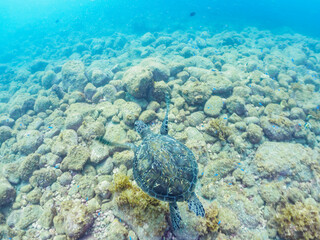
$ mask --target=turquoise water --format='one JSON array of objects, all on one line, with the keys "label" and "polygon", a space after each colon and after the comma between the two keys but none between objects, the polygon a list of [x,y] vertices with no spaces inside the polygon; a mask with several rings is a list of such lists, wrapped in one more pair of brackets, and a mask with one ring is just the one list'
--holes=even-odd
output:
[{"label": "turquoise water", "polygon": [[270,239],[281,240],[320,239],[320,111],[320,32],[319,21],[320,3],[316,1],[219,1],[164,1],[41,0],[1,0],[0,6],[0,239],[28,240],[35,239],[172,240],[237,240]]}]

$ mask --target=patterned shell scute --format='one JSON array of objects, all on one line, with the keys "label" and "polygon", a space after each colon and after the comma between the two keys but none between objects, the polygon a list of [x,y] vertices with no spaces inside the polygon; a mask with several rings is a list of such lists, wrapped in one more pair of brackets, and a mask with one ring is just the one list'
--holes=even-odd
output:
[{"label": "patterned shell scute", "polygon": [[138,148],[134,162],[134,177],[140,187],[146,192],[157,199],[165,201],[186,201],[194,190],[197,179],[198,169],[196,161],[194,156],[190,149],[175,139],[167,135],[160,135],[154,134],[149,137],[144,139],[140,147]]}]

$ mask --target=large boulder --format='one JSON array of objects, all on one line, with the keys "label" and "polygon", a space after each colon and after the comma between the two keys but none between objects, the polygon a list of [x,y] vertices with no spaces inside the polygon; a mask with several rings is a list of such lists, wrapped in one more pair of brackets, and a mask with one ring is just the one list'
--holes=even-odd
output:
[{"label": "large boulder", "polygon": [[148,58],[144,60],[139,64],[142,65],[144,67],[146,67],[152,71],[154,81],[167,81],[170,75],[170,68],[165,65],[160,59],[154,58]]},{"label": "large boulder", "polygon": [[50,98],[43,96],[39,96],[36,100],[34,104],[34,108],[35,112],[39,113],[40,112],[44,112],[49,109],[52,104],[51,100],[50,99]]},{"label": "large boulder", "polygon": [[36,130],[27,130],[25,131],[20,131],[17,135],[17,142],[18,148],[20,152],[27,155],[27,154],[34,153],[43,142],[43,134],[40,132]]},{"label": "large boulder", "polygon": [[70,148],[68,154],[63,160],[61,164],[61,170],[65,171],[70,170],[74,170],[78,171],[82,170],[85,164],[90,157],[90,151],[85,147],[78,145],[80,146],[74,146]]},{"label": "large boulder", "polygon": [[31,225],[33,223],[37,221],[41,215],[43,211],[43,209],[38,205],[29,205],[23,209],[20,216],[19,220],[16,227],[21,228],[19,229],[24,229]]},{"label": "large boulder", "polygon": [[189,105],[200,105],[207,101],[209,99],[212,92],[207,83],[202,82],[198,81],[192,81],[188,80],[181,88],[181,93],[183,97]]},{"label": "large boulder", "polygon": [[147,96],[151,87],[152,87],[153,83],[153,75],[150,69],[140,66],[134,66],[127,70],[124,75],[123,78],[127,91],[133,96],[137,98],[143,98]]},{"label": "large boulder", "polygon": [[71,92],[77,90],[82,92],[88,81],[85,74],[85,69],[84,64],[80,61],[76,60],[72,60],[67,62],[62,66],[61,75],[62,73],[62,85],[64,90],[68,92]]},{"label": "large boulder", "polygon": [[65,129],[67,130],[62,131],[52,146],[51,150],[52,152],[53,153],[61,157],[63,157],[66,155],[67,155],[69,148],[70,148],[78,144],[78,136],[76,132],[74,130],[70,129]]},{"label": "large boulder", "polygon": [[19,171],[20,177],[23,181],[28,181],[31,176],[35,170],[36,170],[39,168],[40,154],[30,154],[22,161],[19,167]]},{"label": "large boulder", "polygon": [[33,73],[37,72],[38,71],[44,71],[48,64],[48,62],[44,60],[40,59],[36,59],[38,60],[33,61],[30,66],[30,72]]},{"label": "large boulder", "polygon": [[57,176],[56,172],[54,168],[42,168],[42,169],[34,171],[33,175],[30,179],[31,186],[40,187],[44,188],[49,186],[57,180]]}]

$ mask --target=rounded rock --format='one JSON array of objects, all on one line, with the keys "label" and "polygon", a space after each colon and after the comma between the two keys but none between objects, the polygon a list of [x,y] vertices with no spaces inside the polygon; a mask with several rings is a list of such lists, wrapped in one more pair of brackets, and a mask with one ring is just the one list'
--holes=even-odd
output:
[{"label": "rounded rock", "polygon": [[11,138],[12,134],[12,131],[10,127],[6,126],[1,126],[0,129],[0,145],[4,142],[10,138]]},{"label": "rounded rock", "polygon": [[14,201],[16,194],[15,190],[5,178],[0,178],[0,206],[3,206],[10,203]]},{"label": "rounded rock", "polygon": [[223,99],[218,96],[213,96],[205,103],[204,110],[205,114],[209,116],[215,117],[219,116],[223,107]]},{"label": "rounded rock", "polygon": [[152,87],[153,83],[153,75],[150,69],[140,66],[136,66],[132,67],[126,71],[123,77],[123,81],[125,82],[126,89],[127,89],[129,93],[135,97],[140,98],[146,97],[150,88]]}]

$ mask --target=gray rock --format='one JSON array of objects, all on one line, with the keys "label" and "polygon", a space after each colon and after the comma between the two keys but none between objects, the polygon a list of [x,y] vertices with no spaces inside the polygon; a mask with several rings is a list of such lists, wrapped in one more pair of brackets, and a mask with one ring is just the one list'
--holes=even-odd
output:
[{"label": "gray rock", "polygon": [[205,74],[200,77],[200,80],[208,84],[208,86],[214,95],[227,96],[231,95],[233,88],[232,83],[227,77],[220,73],[212,72],[209,74]]},{"label": "gray rock", "polygon": [[138,118],[141,112],[141,108],[137,103],[131,102],[126,102],[122,105],[121,106],[121,110],[120,110],[122,115],[123,121],[128,125],[132,125]]},{"label": "gray rock", "polygon": [[270,140],[281,141],[287,141],[291,139],[292,139],[295,129],[294,124],[292,121],[285,117],[279,117],[281,116],[273,118],[263,117],[260,119],[261,125],[265,134]]},{"label": "gray rock", "polygon": [[112,85],[110,84],[108,84],[104,86],[102,90],[103,98],[103,99],[112,103],[116,100],[117,89]]},{"label": "gray rock", "polygon": [[186,58],[188,58],[192,56],[195,56],[197,52],[198,51],[191,47],[186,46],[188,47],[183,47],[181,51],[180,50],[180,55]]},{"label": "gray rock", "polygon": [[139,120],[144,121],[142,122],[148,123],[156,119],[157,115],[156,115],[155,111],[151,110],[146,110],[142,112],[139,118]]},{"label": "gray rock", "polygon": [[69,239],[78,239],[90,228],[93,223],[93,216],[88,210],[86,206],[79,201],[63,201],[61,204],[61,208],[56,217],[54,217],[54,226],[57,232],[66,234]]},{"label": "gray rock", "polygon": [[18,184],[20,181],[20,175],[18,170],[19,168],[19,163],[15,162],[16,163],[10,163],[3,166],[3,173],[4,175],[10,183],[14,184]]},{"label": "gray rock", "polygon": [[122,128],[120,124],[116,124],[110,123],[106,126],[106,131],[104,137],[107,141],[120,143],[124,143],[126,140],[127,136],[126,131]]},{"label": "gray rock", "polygon": [[34,171],[32,176],[30,179],[30,184],[35,187],[38,187],[45,188],[49,186],[55,182],[57,178],[56,170],[53,168],[42,168],[42,169]]},{"label": "gray rock", "polygon": [[273,65],[269,65],[267,71],[270,77],[273,78],[277,77],[277,76],[279,72],[279,68],[277,66]]},{"label": "gray rock", "polygon": [[101,116],[108,120],[109,119],[118,114],[118,110],[119,111],[117,106],[107,101],[106,102],[102,102],[98,104],[97,104],[95,109],[100,112],[100,116]]},{"label": "gray rock", "polygon": [[157,38],[155,43],[154,43],[156,47],[161,45],[163,44],[168,47],[173,41],[173,38],[166,36],[161,36]]},{"label": "gray rock", "polygon": [[57,78],[56,73],[51,70],[48,71],[47,70],[43,76],[42,75],[41,82],[42,86],[46,88],[47,89],[48,89],[55,83],[56,79]]},{"label": "gray rock", "polygon": [[16,194],[15,190],[5,178],[0,177],[0,206],[3,206],[10,203],[14,201]]},{"label": "gray rock", "polygon": [[39,59],[37,60],[36,60],[32,62],[30,67],[30,71],[32,74],[38,71],[44,71],[46,67],[48,64],[48,62],[44,60],[40,59]]},{"label": "gray rock", "polygon": [[80,126],[82,124],[83,118],[81,114],[79,113],[72,113],[74,114],[67,115],[65,122],[65,125],[66,129],[72,129],[76,131],[77,131],[77,130]]},{"label": "gray rock", "polygon": [[30,154],[22,161],[19,167],[19,171],[20,177],[23,181],[28,181],[31,176],[35,170],[37,170],[39,167],[40,154]]},{"label": "gray rock", "polygon": [[187,119],[190,125],[191,126],[195,127],[202,123],[205,119],[205,113],[204,115],[202,111],[201,111],[197,111],[199,112],[193,112],[189,117],[188,115]]},{"label": "gray rock", "polygon": [[31,225],[33,223],[37,221],[41,215],[43,210],[42,209],[39,205],[29,205],[23,209],[21,213],[21,215],[16,227],[21,228],[19,229],[24,229]]},{"label": "gray rock", "polygon": [[82,170],[84,166],[89,159],[90,158],[90,154],[89,150],[85,147],[81,146],[72,146],[69,150],[68,154],[63,160],[60,167],[62,171],[70,170],[74,170],[78,171]]},{"label": "gray rock", "polygon": [[63,186],[69,185],[71,183],[72,179],[72,175],[68,172],[64,172],[58,179],[60,184]]},{"label": "gray rock", "polygon": [[154,58],[149,58],[145,59],[140,63],[142,66],[147,68],[150,69],[153,75],[154,82],[155,81],[167,81],[170,75],[170,70],[160,59]]},{"label": "gray rock", "polygon": [[74,146],[78,144],[78,138],[77,134],[74,130],[68,129],[63,131],[62,131],[57,139],[52,146],[51,150],[52,152],[53,153],[61,157],[63,157],[68,154],[67,153],[70,147]]},{"label": "gray rock", "polygon": [[44,111],[49,110],[52,104],[51,100],[47,97],[43,96],[39,96],[36,100],[34,106],[34,111],[38,113],[41,112],[46,112]]},{"label": "gray rock", "polygon": [[20,106],[15,105],[13,106],[9,109],[9,114],[10,118],[15,119],[13,120],[17,120],[20,117],[22,116],[22,111]]},{"label": "gray rock", "polygon": [[28,193],[26,196],[26,200],[30,203],[35,204],[39,204],[42,194],[42,192],[40,188],[35,188],[29,192]]},{"label": "gray rock", "polygon": [[97,164],[106,159],[109,155],[109,150],[107,145],[104,145],[96,141],[89,147],[91,148],[91,152],[90,161],[93,163]]},{"label": "gray rock", "polygon": [[112,171],[114,167],[114,165],[112,161],[112,158],[108,158],[107,160],[98,165],[97,166],[97,170],[98,174],[105,175],[111,174]]},{"label": "gray rock", "polygon": [[262,128],[255,124],[251,123],[251,125],[250,123],[247,129],[247,132],[249,141],[253,144],[256,144],[260,142],[263,136],[263,132]]},{"label": "gray rock", "polygon": [[84,139],[89,140],[93,138],[103,136],[105,133],[105,128],[104,124],[99,121],[89,122],[84,121],[82,125],[79,128],[77,132],[80,137],[81,135]]},{"label": "gray rock", "polygon": [[10,118],[6,116],[0,116],[0,126],[5,126],[12,127],[14,124],[14,119]]},{"label": "gray rock", "polygon": [[20,131],[17,135],[17,140],[18,150],[22,153],[28,155],[26,154],[34,153],[37,149],[43,142],[43,134],[36,130],[22,130],[24,131]]},{"label": "gray rock", "polygon": [[97,91],[97,89],[92,83],[88,83],[85,87],[84,89],[84,93],[87,99],[91,100],[93,96]]},{"label": "gray rock", "polygon": [[214,67],[214,64],[207,58],[200,56],[193,56],[191,57],[186,59],[182,62],[184,63],[186,67],[190,67],[191,66],[200,68],[205,69],[210,69]]},{"label": "gray rock", "polygon": [[140,66],[136,66],[132,67],[126,71],[123,77],[123,80],[125,84],[127,90],[131,95],[135,97],[140,98],[146,97],[149,91],[153,84],[153,75],[150,69]]},{"label": "gray rock", "polygon": [[223,99],[218,96],[213,96],[205,103],[204,110],[205,114],[209,116],[216,117],[218,117],[220,115],[221,111],[223,108]]},{"label": "gray rock", "polygon": [[8,139],[11,138],[12,134],[12,131],[10,127],[6,126],[1,126],[0,129],[0,145]]},{"label": "gray rock", "polygon": [[77,90],[81,92],[82,92],[88,81],[85,75],[85,71],[84,64],[80,61],[76,60],[72,60],[67,62],[62,66],[61,75],[62,73],[62,84],[63,88],[65,91],[70,92]]},{"label": "gray rock", "polygon": [[253,164],[257,167],[260,176],[269,178],[288,177],[294,180],[306,182],[314,178],[314,176],[310,167],[318,160],[315,160],[319,157],[317,153],[310,148],[302,146],[301,144],[288,143],[282,142],[265,142],[257,149]]},{"label": "gray rock", "polygon": [[21,214],[22,210],[13,210],[13,212],[12,210],[7,218],[6,222],[9,227],[13,228],[15,225],[16,227],[16,225],[20,219]]},{"label": "gray rock", "polygon": [[44,125],[44,121],[40,118],[35,118],[32,123],[29,124],[28,129],[33,130],[39,130],[40,127]]},{"label": "gray rock", "polygon": [[209,98],[212,92],[208,85],[206,83],[198,81],[192,81],[188,80],[181,88],[181,93],[183,97],[189,105],[200,105],[207,101]]},{"label": "gray rock", "polygon": [[244,99],[243,99],[239,97],[233,96],[229,98],[228,98],[226,102],[226,107],[230,114],[235,113],[240,116],[244,115],[247,111],[245,107],[245,103]]},{"label": "gray rock", "polygon": [[290,112],[290,119],[299,119],[304,120],[306,119],[306,115],[303,110],[302,108],[294,107],[293,107]]},{"label": "gray rock", "polygon": [[185,66],[183,63],[179,62],[171,62],[167,65],[169,65],[170,70],[170,74],[171,76],[175,76],[179,73],[182,72]]},{"label": "gray rock", "polygon": [[142,46],[146,46],[154,42],[156,39],[153,34],[152,34],[149,32],[145,33],[141,38],[141,40]]},{"label": "gray rock", "polygon": [[99,69],[92,69],[90,72],[89,78],[94,86],[97,87],[98,87],[102,86],[106,84],[111,80],[113,79],[114,75],[112,71],[107,69],[103,71]]}]

